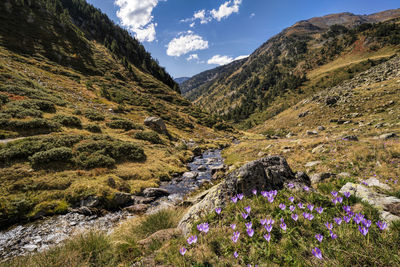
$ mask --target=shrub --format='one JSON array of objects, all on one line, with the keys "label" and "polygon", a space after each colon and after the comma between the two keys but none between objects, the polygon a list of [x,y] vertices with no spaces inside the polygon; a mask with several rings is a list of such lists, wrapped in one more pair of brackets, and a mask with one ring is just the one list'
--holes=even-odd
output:
[{"label": "shrub", "polygon": [[9,99],[8,96],[4,95],[5,94],[0,94],[0,106],[7,103],[8,101],[9,103]]},{"label": "shrub", "polygon": [[148,141],[154,144],[162,144],[163,142],[162,140],[156,132],[150,131],[143,131],[139,132],[136,132],[134,136],[134,138],[142,140]]},{"label": "shrub", "polygon": [[91,110],[89,109],[84,111],[84,116],[90,120],[93,121],[104,121],[105,117],[100,113],[94,110]]},{"label": "shrub", "polygon": [[52,102],[44,100],[30,99],[26,100],[20,100],[11,102],[7,104],[7,107],[21,107],[27,109],[39,110],[45,112],[53,113],[57,111],[56,110],[55,106]]},{"label": "shrub", "polygon": [[14,118],[25,118],[29,116],[30,117],[42,118],[42,114],[44,113],[39,110],[17,106],[14,106],[10,107],[3,111],[10,115]]},{"label": "shrub", "polygon": [[69,163],[72,157],[72,151],[70,148],[64,147],[58,147],[60,148],[55,148],[45,151],[38,152],[29,158],[33,167],[37,167],[46,166],[51,163]]},{"label": "shrub", "polygon": [[0,128],[7,130],[14,131],[19,133],[34,134],[44,134],[54,132],[60,130],[60,125],[57,123],[52,122],[45,119],[35,119],[27,121],[6,120],[2,119],[4,120],[0,120]]},{"label": "shrub", "polygon": [[114,129],[123,129],[127,131],[129,130],[136,129],[143,129],[143,127],[132,122],[127,120],[119,119],[117,120],[113,120],[109,122],[106,123],[107,127]]},{"label": "shrub", "polygon": [[173,228],[175,226],[176,222],[175,223],[176,216],[175,212],[172,210],[162,210],[154,214],[152,214],[146,217],[145,218],[138,227],[137,231],[143,236],[148,236],[160,230],[165,229]]},{"label": "shrub", "polygon": [[95,124],[88,124],[90,125],[86,125],[85,128],[87,130],[93,133],[100,133],[102,132],[101,127]]},{"label": "shrub", "polygon": [[57,115],[52,118],[54,121],[68,127],[72,127],[81,128],[81,122],[79,118],[74,116],[58,115]]},{"label": "shrub", "polygon": [[115,160],[109,156],[102,154],[100,153],[102,152],[98,152],[89,155],[81,154],[75,160],[77,164],[83,168],[87,169],[103,167],[108,168],[115,166]]}]

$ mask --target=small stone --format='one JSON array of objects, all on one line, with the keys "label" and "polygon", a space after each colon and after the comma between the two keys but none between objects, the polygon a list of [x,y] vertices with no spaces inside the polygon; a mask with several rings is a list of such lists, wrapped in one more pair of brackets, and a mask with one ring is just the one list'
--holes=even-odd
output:
[{"label": "small stone", "polygon": [[168,191],[164,189],[160,188],[145,188],[143,192],[143,196],[147,198],[155,197],[157,197],[155,198],[169,195]]},{"label": "small stone", "polygon": [[397,134],[393,133],[386,133],[388,134],[383,134],[379,136],[379,139],[388,140],[386,139],[396,138],[398,137]]},{"label": "small stone", "polygon": [[311,136],[314,135],[318,135],[318,132],[316,131],[312,131],[308,130],[307,129],[306,134]]},{"label": "small stone", "polygon": [[198,173],[193,171],[189,172],[185,172],[182,176],[183,179],[195,179],[198,175]]},{"label": "small stone", "polygon": [[197,168],[199,171],[206,171],[207,169],[208,168],[204,165],[202,165]]},{"label": "small stone", "polygon": [[358,141],[358,137],[354,135],[347,135],[342,138],[342,139],[346,141]]},{"label": "small stone", "polygon": [[38,246],[33,244],[30,244],[26,245],[22,247],[23,249],[28,251],[31,252],[32,252],[38,248]]},{"label": "small stone", "polygon": [[307,163],[306,162],[305,167],[310,167],[308,168],[313,167],[323,162],[321,161],[312,161]]},{"label": "small stone", "polygon": [[324,131],[325,129],[325,127],[323,126],[319,126],[316,128],[320,131]]}]

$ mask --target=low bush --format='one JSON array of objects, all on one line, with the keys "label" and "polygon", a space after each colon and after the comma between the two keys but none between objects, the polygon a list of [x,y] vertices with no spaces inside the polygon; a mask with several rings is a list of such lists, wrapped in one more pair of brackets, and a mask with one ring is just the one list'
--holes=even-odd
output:
[{"label": "low bush", "polygon": [[46,166],[50,164],[57,163],[68,164],[71,160],[73,154],[71,149],[66,147],[60,147],[58,148],[54,148],[49,150],[38,152],[33,155],[29,159],[33,167],[37,168]]},{"label": "low bush", "polygon": [[140,131],[142,132],[137,132],[134,134],[134,138],[142,140],[148,141],[154,144],[162,144],[163,142],[162,140],[156,132],[150,131]]},{"label": "low bush", "polygon": [[84,111],[84,116],[87,118],[92,121],[103,121],[105,120],[105,116],[100,113],[97,111],[89,109],[88,109]]},{"label": "low bush", "polygon": [[57,131],[61,130],[60,129],[60,125],[57,123],[49,121],[45,119],[43,119],[39,118],[27,121],[7,120],[3,120],[5,119],[0,120],[0,128],[4,129],[5,130],[14,131],[20,133],[33,135],[38,134],[45,134]]},{"label": "low bush", "polygon": [[126,131],[134,129],[143,129],[143,127],[134,123],[130,121],[121,119],[116,119],[118,120],[113,120],[109,122],[106,123],[107,127],[114,129],[122,129]]},{"label": "low bush", "polygon": [[8,96],[4,95],[5,94],[0,94],[0,106],[7,103],[8,101],[9,103],[9,99]]},{"label": "low bush", "polygon": [[85,126],[85,129],[90,132],[95,133],[100,133],[102,132],[101,127],[95,124],[89,124]]},{"label": "low bush", "polygon": [[77,165],[85,169],[89,169],[102,167],[109,168],[114,167],[116,162],[114,159],[107,155],[105,155],[100,152],[96,153],[90,154],[89,155],[85,154],[80,154],[75,160]]},{"label": "low bush", "polygon": [[150,215],[144,218],[144,219],[137,228],[138,233],[142,236],[145,237],[150,235],[160,230],[172,228],[176,226],[176,222],[177,214],[172,210],[162,210],[158,212]]},{"label": "low bush", "polygon": [[67,127],[73,127],[80,128],[82,127],[81,122],[79,118],[74,116],[61,115],[57,115],[53,117],[52,120],[63,125]]},{"label": "low bush", "polygon": [[12,106],[3,111],[10,115],[14,118],[20,118],[20,119],[28,117],[41,118],[42,118],[43,112],[39,110],[27,108],[16,106]]},{"label": "low bush", "polygon": [[21,107],[27,109],[39,110],[43,112],[53,113],[56,112],[56,108],[54,104],[55,103],[49,102],[51,101],[33,99],[30,99],[26,100],[21,100],[9,102],[6,107]]}]

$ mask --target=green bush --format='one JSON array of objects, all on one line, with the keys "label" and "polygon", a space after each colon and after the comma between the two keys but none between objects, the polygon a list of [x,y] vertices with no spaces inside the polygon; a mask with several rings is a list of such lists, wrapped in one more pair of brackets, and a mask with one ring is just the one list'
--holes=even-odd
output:
[{"label": "green bush", "polygon": [[140,131],[142,132],[137,132],[134,134],[134,138],[142,140],[148,141],[154,144],[162,144],[163,142],[162,140],[156,132],[150,131]]},{"label": "green bush", "polygon": [[89,109],[84,111],[84,116],[90,120],[93,121],[104,121],[105,117],[100,113],[94,110],[91,110]]},{"label": "green bush", "polygon": [[100,133],[102,132],[101,127],[95,124],[89,124],[85,126],[85,129],[93,133]]},{"label": "green bush", "polygon": [[[30,88],[22,86],[11,84],[8,85],[0,85],[0,92],[4,92],[17,95],[29,97],[29,98],[33,99],[49,101],[56,104],[57,105],[61,106],[65,106],[66,105],[66,101],[62,100],[59,96],[53,96],[54,92],[49,91],[44,88]],[[23,81],[26,83],[31,83],[31,81]],[[29,84],[30,87],[33,87],[33,84]]]},{"label": "green bush", "polygon": [[29,159],[33,167],[37,167],[46,166],[50,164],[51,163],[61,163],[65,164],[69,162],[70,162],[71,159],[73,154],[71,149],[66,147],[58,147],[60,148],[55,148],[45,151],[38,152],[33,155]]},{"label": "green bush", "polygon": [[83,168],[88,169],[103,167],[108,168],[114,167],[116,162],[114,159],[107,155],[101,154],[101,152],[97,152],[99,153],[95,153],[88,155],[84,154],[80,154],[75,160],[77,165]]},{"label": "green bush", "polygon": [[26,100],[20,100],[7,103],[7,107],[21,107],[27,109],[39,110],[43,112],[53,113],[57,111],[56,110],[55,106],[52,102],[44,100],[30,99]]},{"label": "green bush", "polygon": [[80,128],[82,127],[81,122],[79,118],[74,116],[58,115],[57,115],[52,118],[53,122],[54,121],[68,127],[73,127]]},{"label": "green bush", "polygon": [[45,119],[44,119],[39,118],[27,121],[7,120],[3,120],[5,119],[0,120],[0,128],[4,129],[5,130],[14,131],[19,133],[30,134],[34,135],[37,134],[45,134],[57,131],[61,130],[60,129],[60,125],[57,123],[52,122]]},{"label": "green bush", "polygon": [[42,118],[43,112],[39,110],[17,106],[12,106],[3,111],[10,115],[14,118],[25,118],[29,116],[29,117]]},{"label": "green bush", "polygon": [[9,100],[8,96],[4,95],[5,94],[0,94],[0,106],[9,102]]},{"label": "green bush", "polygon": [[122,129],[128,131],[126,130],[139,129],[143,129],[143,127],[134,123],[130,121],[121,119],[116,119],[118,120],[113,120],[109,122],[106,123],[107,127],[114,129]]}]

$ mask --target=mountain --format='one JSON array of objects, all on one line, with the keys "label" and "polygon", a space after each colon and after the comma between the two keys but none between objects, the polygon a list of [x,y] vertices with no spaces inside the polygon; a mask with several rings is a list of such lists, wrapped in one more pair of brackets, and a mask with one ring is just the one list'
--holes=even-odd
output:
[{"label": "mountain", "polygon": [[[329,78],[335,69],[342,68],[370,59],[387,58],[397,52],[400,42],[399,27],[400,8],[369,15],[356,15],[349,13],[342,13],[313,18],[299,22],[277,34],[262,45],[247,58],[243,60],[209,70],[194,76],[180,85],[182,94],[197,105],[213,113],[250,127],[283,110],[294,101],[299,101],[312,92],[325,88],[327,82],[320,79],[330,79],[329,83],[339,83],[338,77]],[[332,68],[322,76],[312,76],[315,70],[340,58],[348,60],[343,63]],[[288,98],[283,95],[292,95],[290,104]],[[367,67],[359,69],[355,71],[362,71]],[[342,75],[344,80],[346,75]],[[284,101],[274,101],[279,99]]]},{"label": "mountain", "polygon": [[189,79],[191,78],[189,77],[181,77],[179,78],[175,78],[174,81],[179,84],[180,84],[188,80]]},{"label": "mountain", "polygon": [[[33,1],[7,0],[0,3],[0,139],[0,175],[1,179],[0,216],[0,228],[16,222],[54,214],[65,213],[70,209],[88,201],[94,201],[96,209],[114,209],[125,203],[121,196],[140,193],[144,188],[158,186],[161,180],[169,180],[174,174],[186,171],[186,162],[193,154],[186,144],[188,139],[199,140],[220,137],[224,135],[208,127],[225,128],[224,124],[193,106],[178,93],[178,86],[164,68],[160,67],[140,43],[124,30],[117,26],[105,15],[91,5],[82,0],[47,0]],[[202,141],[203,146],[207,147],[207,141]],[[156,117],[145,122],[147,117]]]}]

